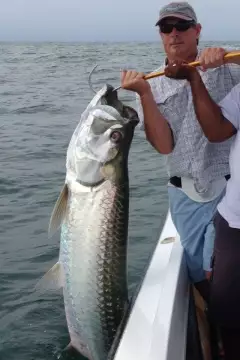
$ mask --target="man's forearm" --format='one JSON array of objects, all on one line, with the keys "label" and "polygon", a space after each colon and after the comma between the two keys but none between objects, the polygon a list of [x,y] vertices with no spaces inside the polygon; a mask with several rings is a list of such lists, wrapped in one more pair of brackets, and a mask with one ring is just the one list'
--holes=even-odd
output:
[{"label": "man's forearm", "polygon": [[229,138],[236,133],[236,130],[231,123],[231,122],[225,119],[222,114],[221,109],[212,99],[205,86],[197,70],[192,72],[192,74],[189,80],[192,92],[194,106],[197,118],[204,133],[207,138],[212,142],[220,142],[225,140]]},{"label": "man's forearm", "polygon": [[172,132],[168,123],[166,119],[163,117],[158,108],[151,91],[150,91],[141,96],[140,98],[143,110],[145,130],[147,139],[157,151],[163,154],[168,154],[172,152],[174,146],[173,143],[173,139]]}]

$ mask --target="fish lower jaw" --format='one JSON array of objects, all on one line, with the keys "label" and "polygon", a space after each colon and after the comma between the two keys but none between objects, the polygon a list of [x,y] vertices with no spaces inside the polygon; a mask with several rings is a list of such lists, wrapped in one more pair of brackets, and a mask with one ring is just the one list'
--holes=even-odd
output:
[{"label": "fish lower jaw", "polygon": [[88,193],[100,191],[104,188],[105,189],[109,187],[110,189],[112,186],[112,181],[109,179],[96,186],[93,187],[84,185],[79,183],[76,179],[72,178],[67,178],[66,181],[68,188],[71,192],[71,193],[75,194],[84,193]]}]

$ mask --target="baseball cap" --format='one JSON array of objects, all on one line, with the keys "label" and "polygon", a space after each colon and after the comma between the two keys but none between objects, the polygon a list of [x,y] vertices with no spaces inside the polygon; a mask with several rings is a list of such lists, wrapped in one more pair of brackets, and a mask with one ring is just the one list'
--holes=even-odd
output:
[{"label": "baseball cap", "polygon": [[192,6],[187,2],[172,2],[162,7],[159,13],[159,18],[155,26],[158,26],[162,20],[168,17],[176,17],[180,19],[193,21],[197,23],[197,17],[195,12]]}]

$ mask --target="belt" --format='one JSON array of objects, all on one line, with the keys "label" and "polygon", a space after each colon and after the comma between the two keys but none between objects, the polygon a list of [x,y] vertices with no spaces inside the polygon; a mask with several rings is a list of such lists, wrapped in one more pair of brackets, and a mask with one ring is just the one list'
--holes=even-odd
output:
[{"label": "belt", "polygon": [[[169,181],[170,183],[176,187],[181,188],[182,186],[182,184],[181,177],[174,176],[170,178]],[[230,174],[229,174],[225,176],[226,181],[228,181],[230,178]]]}]

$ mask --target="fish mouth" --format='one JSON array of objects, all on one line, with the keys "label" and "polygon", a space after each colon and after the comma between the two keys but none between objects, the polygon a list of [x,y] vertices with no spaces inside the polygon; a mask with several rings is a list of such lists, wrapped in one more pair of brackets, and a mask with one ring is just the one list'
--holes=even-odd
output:
[{"label": "fish mouth", "polygon": [[182,42],[176,42],[178,43],[172,43],[171,46],[177,46],[185,44]]},{"label": "fish mouth", "polygon": [[126,121],[127,123],[131,123],[133,127],[136,127],[139,122],[139,118],[137,113],[135,109],[129,106],[125,105],[119,100],[118,96],[118,92],[114,88],[112,85],[106,84],[106,91],[104,97],[106,104],[115,108],[119,113]]},{"label": "fish mouth", "polygon": [[113,86],[108,84],[106,84],[106,89],[104,97],[107,104],[107,105],[114,106],[114,105],[116,102],[120,102],[119,98],[118,100],[118,95],[117,91],[115,91]]}]

